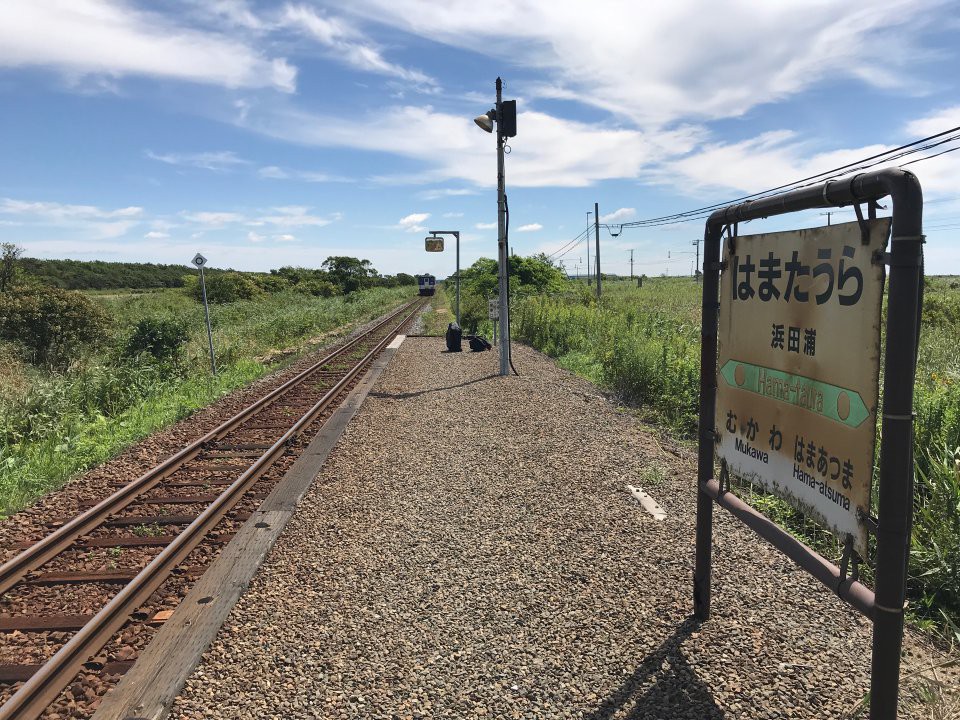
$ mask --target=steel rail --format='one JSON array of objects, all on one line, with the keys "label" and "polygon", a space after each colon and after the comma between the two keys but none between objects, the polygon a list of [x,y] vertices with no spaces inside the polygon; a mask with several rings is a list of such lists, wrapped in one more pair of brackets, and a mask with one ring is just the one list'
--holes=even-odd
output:
[{"label": "steel rail", "polygon": [[98,526],[108,516],[124,509],[139,495],[151,489],[186,463],[193,459],[209,444],[235,429],[251,416],[333,360],[385,326],[420,300],[415,300],[398,309],[371,329],[353,339],[296,375],[153,468],[92,507],[80,514],[0,566],[0,594],[4,593],[31,572],[50,560],[68,547],[78,538]]},{"label": "steel rail", "polygon": [[169,576],[174,568],[192,551],[242,497],[246,491],[285,451],[289,443],[316,418],[393,338],[415,313],[417,307],[357,363],[298,420],[246,471],[234,482],[81,629],[23,684],[0,709],[0,720],[35,720],[71,681],[87,659],[101,649],[128,620],[131,613],[144,603]]}]

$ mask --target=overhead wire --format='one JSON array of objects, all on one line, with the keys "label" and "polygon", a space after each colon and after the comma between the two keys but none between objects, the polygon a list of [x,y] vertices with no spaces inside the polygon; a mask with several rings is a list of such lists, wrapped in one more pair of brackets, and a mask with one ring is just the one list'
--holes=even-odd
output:
[{"label": "overhead wire", "polygon": [[[848,173],[867,169],[890,162],[949,143],[960,141],[960,125],[912,142],[788,183],[727,201],[668,215],[627,222],[614,225],[603,223],[599,224],[609,230],[617,226],[621,233],[624,228],[655,227],[685,223],[703,219],[715,210],[752,199],[757,199],[790,189],[799,189],[822,182],[839,173]],[[568,254],[593,229],[589,226],[574,238],[549,255],[547,259],[558,260]],[[901,164],[899,168],[960,150],[960,144]]]},{"label": "overhead wire", "polygon": [[[797,189],[820,182],[828,176],[865,169],[938,146],[950,142],[960,140],[960,125],[910,143],[788,183],[730,200],[674,214],[623,223],[620,227],[629,227],[652,226],[672,223],[681,217],[686,221],[696,219],[717,209],[748,200],[758,198],[789,189]],[[916,162],[936,155],[925,157],[910,162]]]}]

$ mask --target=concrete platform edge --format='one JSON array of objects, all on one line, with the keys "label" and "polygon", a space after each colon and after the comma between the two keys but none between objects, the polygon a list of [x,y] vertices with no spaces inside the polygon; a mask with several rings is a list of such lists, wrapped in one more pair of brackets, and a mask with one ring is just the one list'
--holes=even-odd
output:
[{"label": "concrete platform edge", "polygon": [[358,384],[324,425],[283,478],[193,587],[118,685],[106,695],[92,720],[160,720],[168,715],[171,705],[198,664],[237,601],[270,552],[296,508],[297,504],[314,480],[345,429],[360,408],[398,348],[387,348],[374,362]]}]

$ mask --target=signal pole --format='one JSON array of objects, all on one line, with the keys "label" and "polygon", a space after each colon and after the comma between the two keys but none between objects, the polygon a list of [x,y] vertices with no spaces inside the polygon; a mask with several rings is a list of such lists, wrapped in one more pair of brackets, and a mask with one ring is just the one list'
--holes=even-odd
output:
[{"label": "signal pole", "polygon": [[597,298],[599,299],[601,295],[601,281],[600,258],[599,229],[599,212],[598,203],[595,203],[595,210],[594,210],[595,226],[596,258],[595,267],[596,271],[597,291]]},{"label": "signal pole", "polygon": [[631,281],[633,278],[633,268],[634,262],[633,255],[634,251],[635,250],[631,249],[629,250],[630,254],[630,275]]}]

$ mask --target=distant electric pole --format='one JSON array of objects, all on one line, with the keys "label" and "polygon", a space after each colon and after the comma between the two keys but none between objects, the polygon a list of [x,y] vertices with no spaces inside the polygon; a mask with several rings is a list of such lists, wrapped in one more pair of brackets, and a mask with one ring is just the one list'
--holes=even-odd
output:
[{"label": "distant electric pole", "polygon": [[697,283],[699,283],[700,277],[699,249],[700,240],[699,238],[692,241],[692,243],[696,248],[696,261],[694,269],[694,276]]},{"label": "distant electric pole", "polygon": [[629,250],[630,254],[630,277],[632,281],[632,279],[634,275],[633,270],[634,261],[633,256],[634,251],[635,250],[631,249]]},{"label": "distant electric pole", "polygon": [[820,213],[820,215],[825,215],[827,218],[828,226],[832,225],[831,224],[831,219],[832,213],[833,215],[835,211],[830,211],[826,212]]},{"label": "distant electric pole", "polygon": [[599,227],[599,212],[598,203],[595,203],[594,217],[595,219],[595,231],[596,253],[596,265],[597,297],[599,299],[601,295],[601,277],[600,260]]}]

